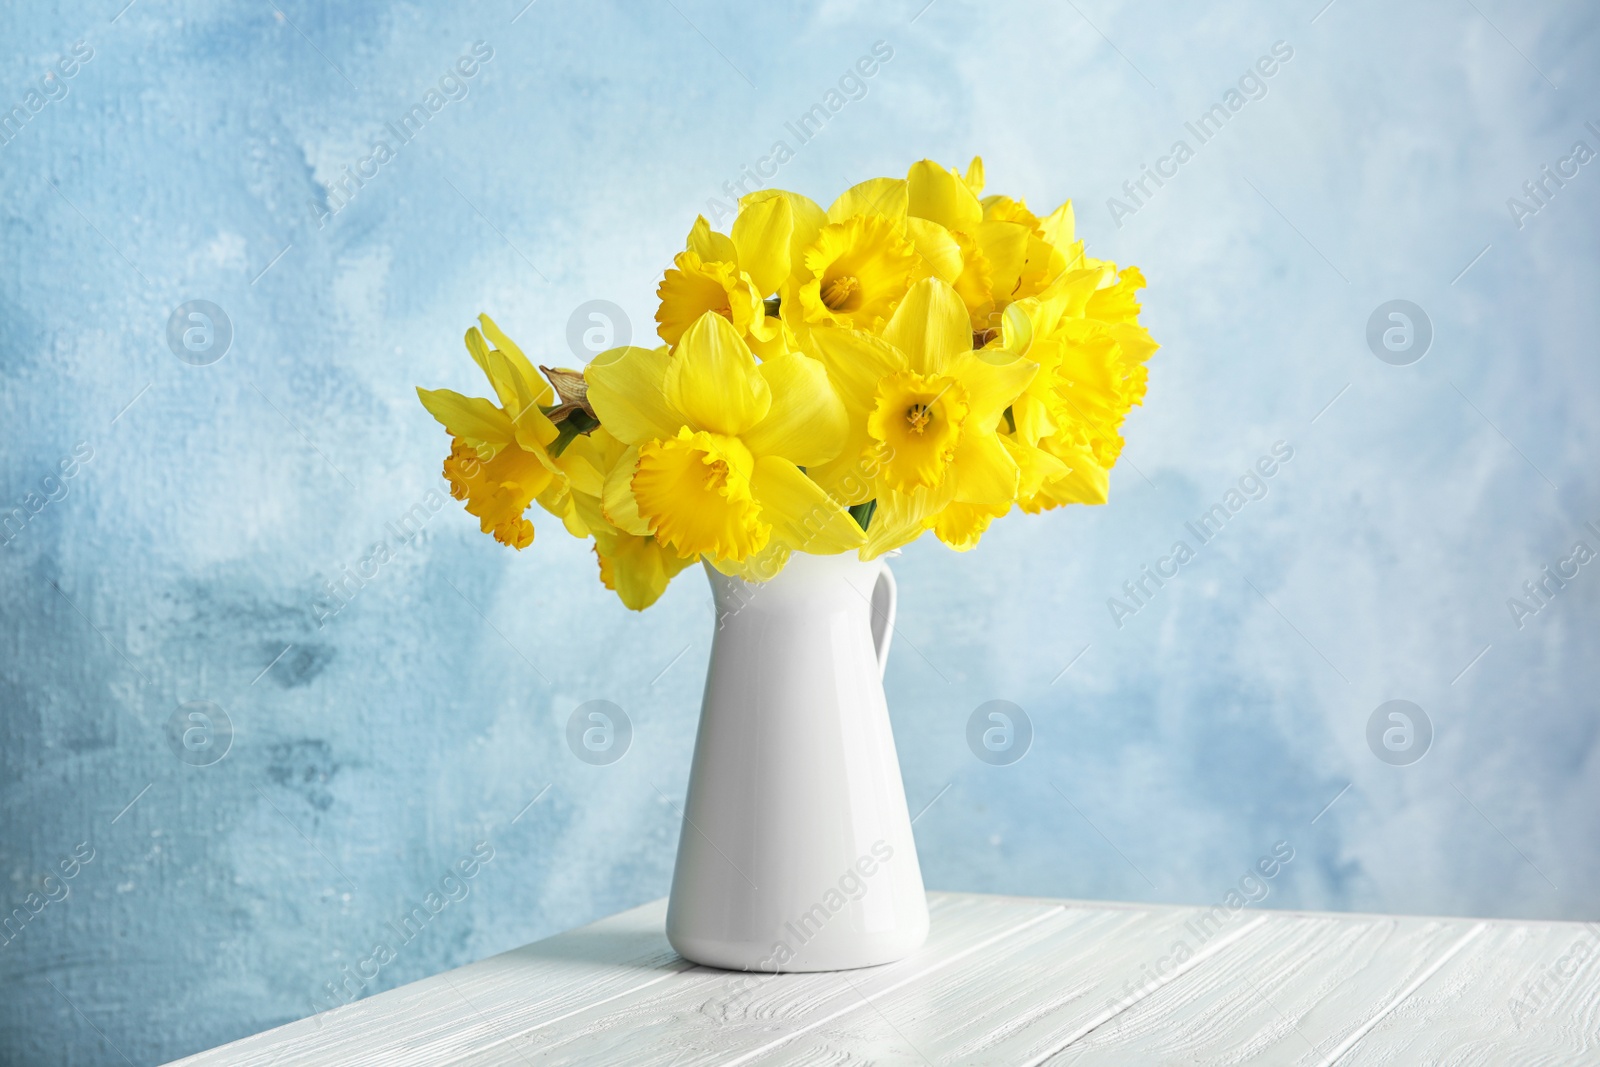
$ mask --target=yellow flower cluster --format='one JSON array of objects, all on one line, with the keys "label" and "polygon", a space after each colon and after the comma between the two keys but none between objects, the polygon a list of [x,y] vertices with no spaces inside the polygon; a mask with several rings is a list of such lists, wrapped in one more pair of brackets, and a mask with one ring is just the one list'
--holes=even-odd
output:
[{"label": "yellow flower cluster", "polygon": [[466,336],[468,350],[489,379],[498,401],[418,389],[423,403],[454,439],[443,469],[455,495],[496,539],[521,550],[535,535],[525,512],[535,500],[577,536],[593,538],[603,583],[635,610],[655,602],[675,574],[699,557],[724,572],[759,581],[777,573],[792,552],[882,554],[930,531],[957,551],[972,548],[992,521],[1016,507],[1030,514],[1069,503],[1104,504],[1124,418],[1146,391],[1146,360],[1158,348],[1138,319],[1142,273],[1088,257],[1076,237],[1070,201],[1043,218],[1008,196],[983,196],[983,164],[976,158],[964,175],[927,160],[914,164],[905,178],[873,178],[848,190],[826,209],[798,194],[770,189],[748,195],[726,236],[699,217],[657,290],[660,348],[623,347],[600,354],[581,372],[535,367],[486,315]]}]

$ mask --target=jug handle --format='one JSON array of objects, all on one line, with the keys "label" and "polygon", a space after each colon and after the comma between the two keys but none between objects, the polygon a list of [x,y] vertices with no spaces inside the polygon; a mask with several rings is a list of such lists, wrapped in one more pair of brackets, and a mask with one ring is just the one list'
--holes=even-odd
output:
[{"label": "jug handle", "polygon": [[897,584],[886,561],[880,561],[880,571],[871,596],[871,631],[880,669],[880,678],[884,676],[896,617],[897,599]]}]

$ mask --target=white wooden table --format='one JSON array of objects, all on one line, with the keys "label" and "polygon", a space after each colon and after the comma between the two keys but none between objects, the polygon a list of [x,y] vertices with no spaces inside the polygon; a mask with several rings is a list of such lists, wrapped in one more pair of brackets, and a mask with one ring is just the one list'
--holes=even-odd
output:
[{"label": "white wooden table", "polygon": [[574,1065],[895,1064],[1308,1064],[1470,1064],[1494,1067],[1600,1063],[1600,925],[1243,910],[1230,916],[1201,909],[931,893],[932,933],[924,949],[900,963],[852,972],[749,976],[694,966],[676,956],[664,940],[664,901],[180,1061],[187,1067],[363,1067]]}]

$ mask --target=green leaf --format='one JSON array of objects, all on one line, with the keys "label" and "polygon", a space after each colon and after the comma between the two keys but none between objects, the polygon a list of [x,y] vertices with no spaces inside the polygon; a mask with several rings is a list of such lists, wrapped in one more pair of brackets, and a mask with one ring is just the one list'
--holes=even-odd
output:
[{"label": "green leaf", "polygon": [[878,502],[874,499],[866,502],[849,507],[848,512],[856,521],[863,531],[867,531]]}]

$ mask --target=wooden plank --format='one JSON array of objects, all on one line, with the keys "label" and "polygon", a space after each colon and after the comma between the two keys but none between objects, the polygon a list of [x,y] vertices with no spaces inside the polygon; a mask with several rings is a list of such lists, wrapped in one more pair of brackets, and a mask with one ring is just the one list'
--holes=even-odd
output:
[{"label": "wooden plank", "polygon": [[1324,1065],[1370,1021],[1404,998],[1474,936],[1480,924],[1458,920],[1273,916],[1239,943],[1237,951],[1222,955],[1184,981],[1166,986],[1044,1061],[1051,1067],[1171,1063],[1202,1065]]},{"label": "wooden plank", "polygon": [[1445,1064],[1467,1067],[1546,1067],[1600,1063],[1600,925],[1569,923],[1516,923],[1486,922],[1483,935],[1430,976],[1412,995],[1381,1018],[1353,1044],[1335,1066]]},{"label": "wooden plank", "polygon": [[662,1067],[759,1064],[1051,1064],[1313,1064],[1324,1067],[1376,1064],[1600,1064],[1600,926],[1247,911],[1208,926],[1197,909],[932,893],[933,930],[928,945],[913,957],[884,967],[828,974],[746,975],[691,966],[673,953],[663,937],[664,901],[180,1061],[182,1067],[520,1067],[607,1063]]},{"label": "wooden plank", "polygon": [[[980,958],[907,989],[861,1001],[856,1010],[761,1060],[761,1064],[1034,1064],[1170,984],[1179,986],[1237,948],[1236,943],[1268,920],[1258,913],[1240,913],[1225,923],[1195,928],[1199,910],[1174,908],[1108,908],[1077,906],[998,943]],[[1181,940],[1187,950],[1172,951]]]},{"label": "wooden plank", "polygon": [[673,952],[664,937],[665,900],[660,900],[560,935],[174,1062],[173,1067],[427,1067],[558,1022],[573,1014],[666,981],[690,966]]},{"label": "wooden plank", "polygon": [[559,1026],[523,1035],[495,1047],[442,1062],[455,1067],[508,1067],[625,1064],[631,1067],[732,1067],[761,1057],[831,1020],[856,1010],[865,996],[872,997],[927,983],[937,974],[979,964],[994,944],[1064,912],[1060,904],[994,897],[934,894],[930,895],[931,932],[928,943],[914,955],[896,963],[858,971],[804,974],[747,974],[698,967],[656,987],[642,990],[564,1020]]}]

